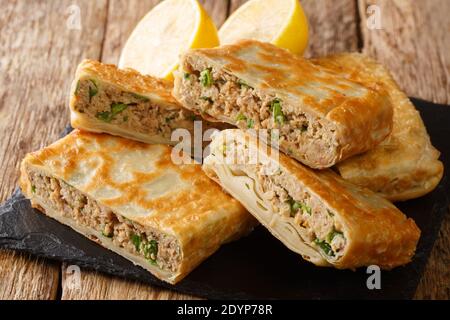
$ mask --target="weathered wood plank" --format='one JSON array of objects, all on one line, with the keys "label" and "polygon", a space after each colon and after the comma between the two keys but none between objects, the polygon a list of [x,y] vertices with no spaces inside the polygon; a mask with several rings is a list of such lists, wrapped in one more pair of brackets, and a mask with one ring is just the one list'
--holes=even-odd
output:
[{"label": "weathered wood plank", "polygon": [[305,55],[307,57],[322,56],[334,53],[353,51],[358,51],[358,39],[357,10],[355,1],[351,0],[339,0],[335,1],[321,0],[303,0],[301,2],[309,20],[310,28],[310,40],[309,47]]},{"label": "weathered wood plank", "polygon": [[[63,276],[62,283],[62,299],[137,299],[141,300],[156,299],[187,299],[192,297],[138,283],[107,276],[98,273],[86,271],[82,271],[82,275],[81,288],[77,289],[72,286],[72,282],[67,280],[65,276],[67,272],[67,266],[62,266],[62,272]],[[125,43],[138,21],[155,5],[160,2],[157,0],[110,0],[109,3],[106,31],[102,53],[102,62],[117,64],[120,56],[120,53]],[[228,6],[228,1],[214,1],[202,0],[202,2],[216,24],[222,24],[226,17]]]},{"label": "weathered wood plank", "polygon": [[108,9],[108,17],[106,27],[106,33],[103,45],[101,61],[105,63],[117,64],[119,61],[121,51],[125,43],[136,25],[147,12],[151,10],[156,4],[160,2],[159,0],[109,0]]},{"label": "weathered wood plank", "polygon": [[62,296],[62,300],[84,299],[89,300],[101,300],[105,299],[112,300],[170,300],[193,299],[189,296],[162,289],[156,288],[143,284],[117,278],[94,272],[82,270],[79,274],[67,265],[63,265],[62,280],[63,285]]},{"label": "weathered wood plank", "polygon": [[438,238],[434,246],[423,276],[416,292],[415,299],[435,299],[450,300],[450,219],[450,215],[447,214],[441,227]]},{"label": "weathered wood plank", "polygon": [[[363,52],[376,58],[388,67],[399,84],[409,95],[432,101],[450,104],[450,44],[448,36],[450,28],[450,21],[447,16],[450,11],[450,2],[439,0],[422,1],[384,0],[359,0],[359,9],[361,17],[361,28],[363,40]],[[450,215],[447,215],[441,228],[439,237],[434,247],[423,277],[416,293],[416,298],[420,299],[427,298],[450,299]],[[372,29],[376,24],[377,10],[379,10],[380,24],[381,29]],[[377,5],[371,10],[367,10],[370,5]]]},{"label": "weathered wood plank", "polygon": [[40,300],[51,300],[56,299],[59,282],[59,264],[50,262],[42,259],[30,258],[25,255],[9,251],[2,251],[0,255],[0,300],[21,300],[25,299]]},{"label": "weathered wood plank", "polygon": [[[0,22],[1,20],[0,45],[0,160],[2,167],[0,175],[0,201],[4,201],[17,185],[19,163],[25,153],[39,148],[55,140],[68,122],[68,112],[66,104],[68,88],[76,65],[83,57],[99,58],[103,35],[103,22],[106,17],[106,1],[80,0],[76,2],[79,7],[71,6],[74,2],[70,0],[31,1],[23,0],[0,0]],[[24,298],[29,299],[52,299],[56,296],[59,268],[57,264],[45,263],[41,260],[28,258],[23,255],[2,251],[0,255],[0,299]],[[81,11],[81,15],[77,15],[78,7]],[[77,28],[79,21],[81,29]]]},{"label": "weathered wood plank", "polygon": [[[450,103],[450,43],[449,39],[450,21],[447,16],[450,11],[450,2],[441,0],[417,1],[395,0],[397,1],[383,0],[370,1],[366,0],[360,0],[359,5],[361,16],[361,22],[364,47],[364,52],[375,57],[390,68],[394,77],[403,89],[411,96],[416,96],[427,100],[444,103]],[[366,12],[369,5],[375,5],[380,9],[381,29],[368,29],[367,24],[373,22],[377,14],[373,12]]]},{"label": "weathered wood plank", "polygon": [[209,14],[218,28],[223,24],[226,19],[228,15],[229,0],[217,0],[213,1],[209,0],[199,0],[199,2],[203,5],[205,9]]},{"label": "weathered wood plank", "polygon": [[[309,21],[310,29],[310,38],[309,47],[305,54],[306,57],[317,56],[321,56],[333,53],[358,50],[358,38],[356,18],[357,18],[357,10],[355,1],[351,0],[337,0],[333,1],[325,0],[304,0],[300,1]],[[230,12],[233,12],[247,0],[231,0]]]}]

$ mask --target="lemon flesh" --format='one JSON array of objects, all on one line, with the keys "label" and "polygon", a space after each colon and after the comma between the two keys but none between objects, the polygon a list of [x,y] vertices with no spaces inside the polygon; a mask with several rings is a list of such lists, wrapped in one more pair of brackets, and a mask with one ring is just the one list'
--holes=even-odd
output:
[{"label": "lemon flesh", "polygon": [[180,53],[190,48],[203,48],[214,47],[219,45],[219,40],[216,27],[202,6],[195,0],[165,0],[151,10],[139,23],[134,30],[126,43],[121,55],[119,63],[119,68],[133,68],[141,73],[161,78],[172,79],[172,72],[178,67],[179,57]]},{"label": "lemon flesh", "polygon": [[308,33],[309,31],[307,19],[301,6],[298,0],[250,0],[233,13],[224,24],[219,32],[219,36],[221,44],[231,44],[243,39],[251,39],[265,42],[269,42],[277,46],[287,49],[296,54],[303,54],[308,44]]}]

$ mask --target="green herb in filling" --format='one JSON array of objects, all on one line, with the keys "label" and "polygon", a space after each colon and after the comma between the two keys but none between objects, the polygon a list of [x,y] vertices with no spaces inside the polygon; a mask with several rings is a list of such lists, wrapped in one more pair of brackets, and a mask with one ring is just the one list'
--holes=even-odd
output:
[{"label": "green herb in filling", "polygon": [[252,87],[247,84],[244,80],[239,79],[237,82],[238,86],[239,84],[241,88],[253,89]]},{"label": "green herb in filling", "polygon": [[336,236],[342,236],[343,238],[343,233],[338,231],[333,228],[333,229],[327,236],[327,242],[330,243],[331,243]]},{"label": "green herb in filling", "polygon": [[188,116],[188,119],[192,121],[196,121],[197,120],[197,116],[195,115],[192,115]]},{"label": "green herb in filling", "polygon": [[143,102],[147,102],[151,100],[148,97],[134,93],[131,93],[132,96],[137,99]]},{"label": "green herb in filling", "polygon": [[112,120],[111,116],[111,112],[105,111],[101,112],[99,112],[96,114],[96,118],[105,122],[110,122]]},{"label": "green herb in filling", "polygon": [[207,69],[203,70],[200,74],[200,81],[203,87],[209,87],[213,84],[213,80],[210,67]]},{"label": "green herb in filling", "polygon": [[303,124],[300,130],[301,130],[302,133],[307,131],[308,129],[308,125],[304,124]]},{"label": "green herb in filling", "polygon": [[294,200],[290,197],[290,198],[287,202],[289,203],[290,207],[291,217],[294,217],[296,213],[300,210],[311,215],[312,211],[312,209],[308,206],[305,204],[301,202],[298,202]]},{"label": "green herb in filling", "polygon": [[186,80],[190,79],[190,73],[185,72],[183,76],[185,80]]},{"label": "green herb in filling", "polygon": [[210,103],[213,103],[213,101],[211,97],[203,96],[199,98]]},{"label": "green herb in filling", "polygon": [[142,240],[141,236],[137,235],[138,234],[133,234],[131,237],[131,241],[135,247],[136,251],[139,252],[140,252],[140,248],[142,241]]},{"label": "green herb in filling", "polygon": [[281,101],[278,99],[276,99],[272,101],[271,105],[274,121],[276,123],[281,124],[279,125],[284,124],[285,121],[285,117],[282,111],[281,105]]},{"label": "green herb in filling", "polygon": [[117,115],[126,110],[129,106],[129,105],[122,103],[112,103],[111,106],[111,111],[107,111],[99,112],[96,115],[97,118],[103,121],[108,123],[112,121]]},{"label": "green herb in filling", "polygon": [[36,193],[36,186],[32,185],[31,188],[32,193]]},{"label": "green herb in filling", "polygon": [[293,198],[289,197],[289,199],[287,201],[288,205],[289,203],[290,211],[290,216],[293,217],[294,217],[298,210],[299,210],[298,203],[293,200]]},{"label": "green herb in filling", "polygon": [[111,106],[111,112],[113,116],[114,116],[122,112],[128,108],[128,106],[127,104],[119,103],[113,103]]},{"label": "green herb in filling", "polygon": [[312,210],[311,207],[310,207],[303,203],[301,203],[301,208],[303,212],[309,214],[307,215],[311,215],[312,214]]},{"label": "green herb in filling", "polygon": [[165,118],[165,122],[168,123],[175,119],[176,117],[176,115],[172,115],[172,116]]},{"label": "green herb in filling", "polygon": [[89,86],[89,100],[91,103],[92,98],[98,94],[98,87],[95,81],[93,80],[88,80],[90,81],[92,85]]},{"label": "green herb in filling", "polygon": [[326,255],[334,257],[333,256],[335,255],[334,252],[329,244],[325,241],[324,240],[322,241],[318,239],[317,239],[313,241],[315,242],[314,243],[321,248],[321,249]]},{"label": "green herb in filling", "polygon": [[248,128],[253,128],[254,126],[255,121],[252,119],[247,117],[241,113],[237,116],[236,120],[237,122],[242,121],[246,121],[247,127]]},{"label": "green herb in filling", "polygon": [[291,206],[291,212],[295,212],[294,213],[298,212],[301,207],[301,204],[298,202],[294,202]]},{"label": "green herb in filling", "polygon": [[236,121],[246,121],[247,119],[247,117],[241,113],[236,117]]},{"label": "green herb in filling", "polygon": [[158,251],[158,242],[154,240],[152,240],[142,246],[142,250],[144,254],[144,257],[149,260],[152,264],[155,264],[156,262]]},{"label": "green herb in filling", "polygon": [[106,230],[106,226],[105,226],[102,231],[102,234],[104,237],[111,238],[113,237],[113,233],[107,233]]}]

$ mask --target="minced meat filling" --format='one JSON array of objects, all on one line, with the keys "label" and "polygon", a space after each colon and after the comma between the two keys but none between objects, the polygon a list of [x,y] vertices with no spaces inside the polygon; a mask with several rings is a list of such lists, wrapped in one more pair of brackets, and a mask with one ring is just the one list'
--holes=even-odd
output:
[{"label": "minced meat filling", "polygon": [[114,87],[106,84],[102,84],[92,79],[83,79],[78,82],[75,94],[77,99],[74,108],[76,111],[106,123],[114,124],[125,128],[129,128],[144,134],[160,134],[170,139],[173,130],[182,127],[181,122],[187,125],[195,120],[195,115],[191,112],[182,108],[175,108],[171,109],[153,104],[147,97],[130,92],[121,91]]},{"label": "minced meat filling", "polygon": [[[205,66],[198,65],[194,66],[185,65],[184,69],[192,71],[186,72],[183,80],[186,94],[190,95],[200,111],[216,118],[226,117],[233,120],[239,128],[272,129],[279,129],[280,145],[288,149],[293,148],[303,150],[306,146],[310,149],[314,148],[318,152],[324,151],[335,145],[334,136],[334,129],[327,129],[331,126],[324,126],[321,119],[315,118],[310,115],[284,105],[283,101],[272,95],[267,94],[248,85],[242,80],[221,70],[216,70],[212,68],[204,68],[202,72],[197,71]],[[315,144],[309,144],[314,140]]]},{"label": "minced meat filling", "polygon": [[63,181],[31,171],[29,174],[32,186],[32,192],[43,201],[65,217],[72,219],[79,225],[92,229],[98,232],[99,237],[105,237],[110,238],[115,245],[123,248],[129,252],[137,255],[141,255],[151,263],[164,270],[176,271],[181,261],[181,253],[177,240],[170,236],[156,232],[142,229],[144,228],[120,215],[116,214],[109,209],[100,205],[95,201],[80,192]]},{"label": "minced meat filling", "polygon": [[342,232],[338,230],[335,224],[333,212],[325,207],[318,199],[307,192],[303,190],[301,196],[294,199],[289,193],[287,189],[282,186],[283,177],[279,174],[267,175],[260,173],[263,171],[256,169],[256,176],[263,190],[266,199],[270,200],[273,212],[293,219],[296,224],[301,226],[306,232],[307,239],[305,240],[321,249],[323,253],[330,257],[337,258],[342,255],[346,242],[345,238]]}]

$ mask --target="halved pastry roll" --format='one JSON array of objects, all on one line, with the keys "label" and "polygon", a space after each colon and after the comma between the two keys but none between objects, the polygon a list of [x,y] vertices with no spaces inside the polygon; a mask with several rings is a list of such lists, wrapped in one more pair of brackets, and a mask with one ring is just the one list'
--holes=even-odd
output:
[{"label": "halved pastry roll", "polygon": [[324,168],[329,167],[351,156],[371,149],[378,144],[391,132],[392,122],[392,107],[385,91],[371,83],[349,79],[339,68],[323,68],[273,45],[251,40],[245,40],[236,44],[210,49],[192,49],[182,56],[179,70],[175,77],[174,96],[182,105],[202,115],[205,119],[225,122],[236,125],[240,128],[271,129],[280,129],[280,149],[301,162],[313,168]]},{"label": "halved pastry roll", "polygon": [[[147,143],[175,144],[179,141],[170,141],[173,130],[181,128],[186,129],[192,134],[194,133],[194,120],[202,120],[192,112],[182,107],[171,95],[173,85],[167,81],[143,75],[131,69],[122,70],[113,65],[104,64],[91,60],[84,60],[78,67],[72,86],[70,99],[71,123],[73,127],[94,132],[107,133]],[[203,120],[202,129],[207,130],[211,126]]]},{"label": "halved pastry roll", "polygon": [[422,196],[433,190],[439,183],[443,175],[443,164],[439,160],[440,152],[433,147],[424,124],[419,113],[407,96],[399,87],[388,71],[380,64],[368,57],[357,53],[341,54],[313,60],[313,63],[329,68],[339,68],[350,78],[356,81],[366,81],[385,88],[394,108],[392,132],[385,140],[373,149],[363,154],[351,158],[338,164],[337,169],[343,178],[353,183],[370,189],[391,201],[406,200]]},{"label": "halved pastry roll", "polygon": [[330,170],[317,171],[307,168],[283,154],[274,153],[273,149],[268,150],[262,142],[258,144],[254,136],[240,130],[225,130],[216,135],[211,145],[211,153],[205,160],[203,168],[206,173],[246,207],[269,231],[290,249],[301,255],[305,259],[319,266],[331,266],[341,269],[354,268],[376,264],[385,270],[408,263],[414,255],[420,232],[414,221],[407,217],[392,204],[367,189],[362,189],[347,182]]},{"label": "halved pastry roll", "polygon": [[225,243],[247,234],[257,222],[238,202],[226,194],[202,172],[199,164],[175,165],[171,159],[172,148],[164,145],[149,145],[104,134],[89,133],[76,130],[68,136],[41,150],[27,155],[21,165],[20,185],[23,192],[31,201],[33,206],[51,217],[146,269],[160,279],[172,283],[176,283]]}]

